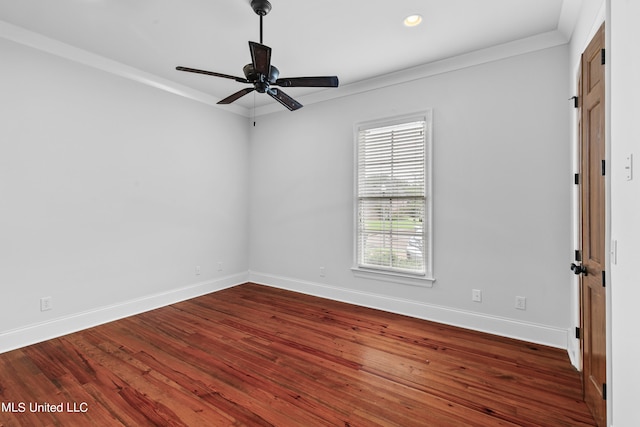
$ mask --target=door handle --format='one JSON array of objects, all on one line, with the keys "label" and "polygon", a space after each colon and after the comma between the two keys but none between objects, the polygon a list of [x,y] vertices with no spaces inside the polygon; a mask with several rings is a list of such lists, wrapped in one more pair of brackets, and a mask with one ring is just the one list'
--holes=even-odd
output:
[{"label": "door handle", "polygon": [[582,274],[586,276],[587,274],[587,268],[583,265],[577,265],[574,263],[572,263],[570,268],[571,268],[575,275],[579,275]]}]

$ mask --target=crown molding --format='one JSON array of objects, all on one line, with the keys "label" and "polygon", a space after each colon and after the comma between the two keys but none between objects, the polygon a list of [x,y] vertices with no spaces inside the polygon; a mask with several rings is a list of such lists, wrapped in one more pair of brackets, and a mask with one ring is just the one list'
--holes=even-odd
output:
[{"label": "crown molding", "polygon": [[564,36],[568,43],[571,39],[575,29],[582,4],[582,0],[563,0],[561,11],[558,23],[558,29]]},{"label": "crown molding", "polygon": [[[335,89],[328,89],[295,98],[303,104],[307,105],[353,95],[405,83],[475,66],[566,44],[569,41],[560,30],[553,31],[491,47],[471,52],[457,56],[425,64],[342,86]],[[254,113],[256,117],[283,111],[280,106],[271,104],[256,108]]]},{"label": "crown molding", "polygon": [[[568,43],[574,22],[568,17],[575,15],[575,9],[569,6],[574,4],[577,0],[566,0],[563,4],[563,13],[561,19],[563,29],[549,32],[527,38],[437,61],[342,86],[334,89],[326,89],[296,98],[304,105],[314,104],[413,81],[474,66],[557,46]],[[229,105],[221,106],[217,104],[218,99],[210,95],[158,76],[50,38],[0,20],[0,37],[60,57],[122,77],[226,111],[246,117],[256,117],[279,112],[285,112],[279,104],[275,103],[254,108],[247,108],[237,105]]]},{"label": "crown molding", "polygon": [[249,117],[249,110],[239,106],[227,106],[223,107],[217,104],[218,99],[207,94],[172,81],[96,54],[70,45],[6,22],[0,20],[0,37],[7,40],[47,53],[140,83],[220,109],[244,116]]}]

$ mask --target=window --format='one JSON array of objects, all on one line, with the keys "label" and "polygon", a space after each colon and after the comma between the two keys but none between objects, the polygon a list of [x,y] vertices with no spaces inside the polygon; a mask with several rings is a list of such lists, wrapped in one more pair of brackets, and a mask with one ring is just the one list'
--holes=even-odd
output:
[{"label": "window", "polygon": [[431,191],[430,187],[431,141],[431,114],[429,112],[418,116],[412,116],[389,121],[365,123],[356,127],[356,151],[357,165],[356,188],[356,271],[374,271],[404,276],[431,278]]}]

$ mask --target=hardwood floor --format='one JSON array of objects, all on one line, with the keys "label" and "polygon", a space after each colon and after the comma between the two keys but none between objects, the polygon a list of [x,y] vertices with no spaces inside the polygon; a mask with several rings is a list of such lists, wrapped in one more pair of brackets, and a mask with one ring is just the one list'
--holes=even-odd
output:
[{"label": "hardwood floor", "polygon": [[595,426],[582,397],[579,374],[572,368],[565,351],[470,331],[253,284],[246,284],[0,355],[0,426],[145,426],[403,426]]}]

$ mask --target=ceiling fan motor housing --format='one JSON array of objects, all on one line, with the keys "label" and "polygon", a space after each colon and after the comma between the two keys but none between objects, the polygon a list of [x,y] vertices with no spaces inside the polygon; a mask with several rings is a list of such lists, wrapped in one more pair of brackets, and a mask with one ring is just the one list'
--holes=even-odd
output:
[{"label": "ceiling fan motor housing", "polygon": [[272,7],[269,1],[265,0],[252,0],[251,2],[251,6],[255,13],[261,16],[265,16],[266,15],[270,12]]},{"label": "ceiling fan motor housing", "polygon": [[258,92],[263,93],[269,88],[269,85],[275,83],[279,76],[279,71],[276,66],[270,65],[270,72],[268,77],[256,71],[252,63],[243,66],[243,71],[247,80],[254,84],[254,86]]}]

